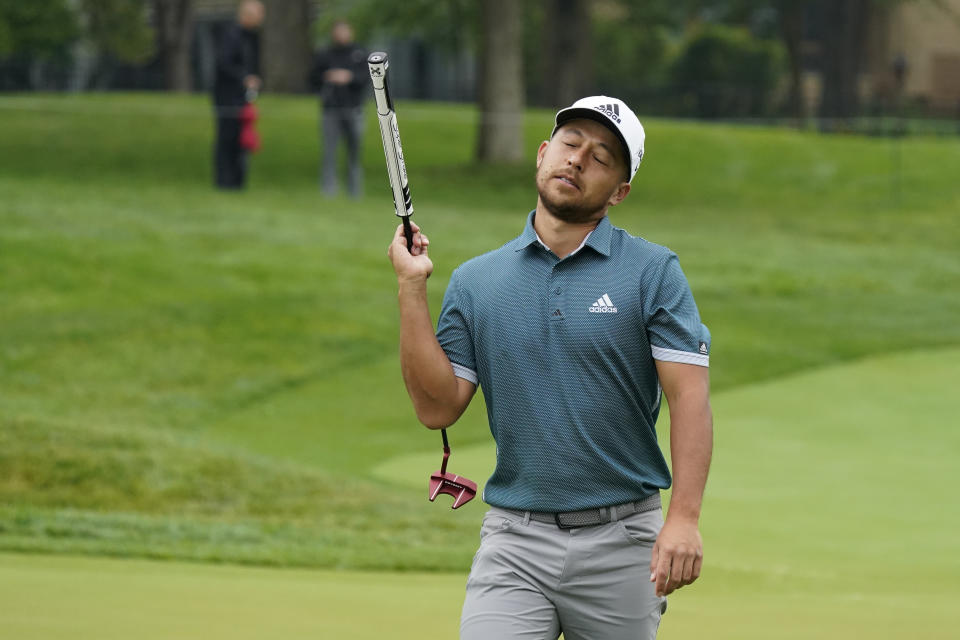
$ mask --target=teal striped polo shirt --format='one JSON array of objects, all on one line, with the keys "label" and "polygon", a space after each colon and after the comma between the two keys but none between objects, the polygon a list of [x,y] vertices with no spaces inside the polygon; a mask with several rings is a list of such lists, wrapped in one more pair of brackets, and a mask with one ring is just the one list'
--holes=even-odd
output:
[{"label": "teal striped polo shirt", "polygon": [[509,509],[558,512],[610,505],[641,499],[671,484],[670,472],[657,441],[656,422],[662,397],[654,360],[709,366],[710,333],[701,321],[687,281],[674,252],[614,227],[605,216],[577,251],[561,260],[542,244],[533,227],[534,212],[530,214],[522,235],[498,249],[470,260],[455,270],[446,291],[436,334],[457,375],[481,386],[497,451],[496,469],[486,484],[483,499],[491,505]]}]

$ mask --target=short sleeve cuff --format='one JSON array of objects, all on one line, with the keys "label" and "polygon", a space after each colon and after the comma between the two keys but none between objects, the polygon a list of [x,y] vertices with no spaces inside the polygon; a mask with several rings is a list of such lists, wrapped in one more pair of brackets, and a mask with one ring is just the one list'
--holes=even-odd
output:
[{"label": "short sleeve cuff", "polygon": [[476,372],[464,366],[451,362],[451,363],[455,376],[466,380],[476,385],[478,384],[478,377]]},{"label": "short sleeve cuff", "polygon": [[653,358],[660,361],[673,362],[696,365],[698,366],[709,367],[709,356],[704,354],[675,350],[651,345],[651,350]]}]

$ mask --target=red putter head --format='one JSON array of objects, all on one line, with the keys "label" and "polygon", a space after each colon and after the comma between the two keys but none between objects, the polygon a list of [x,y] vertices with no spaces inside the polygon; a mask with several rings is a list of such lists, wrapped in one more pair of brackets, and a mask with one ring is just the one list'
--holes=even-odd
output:
[{"label": "red putter head", "polygon": [[454,500],[451,508],[456,509],[474,498],[477,492],[477,485],[473,482],[467,479],[451,473],[444,473],[438,471],[430,476],[429,497],[431,502],[441,493],[453,496]]},{"label": "red putter head", "polygon": [[431,474],[429,485],[429,500],[433,501],[441,493],[453,496],[454,500],[451,508],[456,509],[474,498],[477,492],[477,485],[470,480],[446,471],[447,463],[450,453],[446,440],[446,435],[444,429],[444,452],[441,469]]}]

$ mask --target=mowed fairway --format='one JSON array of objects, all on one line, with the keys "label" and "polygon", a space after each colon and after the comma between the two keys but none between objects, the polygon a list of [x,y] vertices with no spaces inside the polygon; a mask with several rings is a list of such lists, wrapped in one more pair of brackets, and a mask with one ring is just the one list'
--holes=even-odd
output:
[{"label": "mowed fairway", "polygon": [[[250,189],[238,195],[209,188],[210,107],[199,96],[3,96],[5,154],[0,155],[0,591],[0,636],[15,638],[394,638],[453,637],[483,507],[479,499],[457,511],[425,500],[425,479],[440,463],[440,437],[417,426],[400,378],[396,352],[396,285],[384,254],[393,224],[378,138],[365,139],[368,195],[358,201],[322,199],[316,187],[316,106],[310,98],[266,96],[262,99],[264,152],[253,158]],[[672,598],[661,638],[949,638],[960,628],[960,552],[954,474],[960,454],[955,386],[960,376],[960,207],[960,148],[953,139],[904,139],[903,171],[894,190],[891,141],[650,119],[647,156],[627,201],[611,213],[616,225],[677,250],[710,332],[717,447],[702,520],[708,561],[702,581]],[[418,221],[429,231],[436,270],[429,286],[434,313],[453,267],[516,236],[534,200],[531,175],[535,146],[549,129],[552,113],[530,110],[524,123],[530,166],[484,168],[470,162],[476,112],[465,106],[404,103],[400,117]],[[482,482],[494,462],[481,396],[452,431],[452,470]]]}]

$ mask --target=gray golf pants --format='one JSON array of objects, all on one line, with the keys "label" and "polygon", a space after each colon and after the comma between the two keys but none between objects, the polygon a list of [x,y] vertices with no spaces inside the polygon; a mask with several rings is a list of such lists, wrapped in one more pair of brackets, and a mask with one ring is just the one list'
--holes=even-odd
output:
[{"label": "gray golf pants", "polygon": [[555,525],[534,521],[516,512],[492,507],[485,516],[481,530],[481,544],[475,556],[467,584],[461,622],[460,640],[556,640],[562,631],[566,640],[634,640],[655,638],[666,599],[655,595],[654,585],[649,580],[652,548],[663,522],[661,509],[634,514],[608,524],[562,530]]},{"label": "gray golf pants", "polygon": [[338,188],[338,149],[342,138],[345,142],[347,151],[348,171],[348,188],[351,196],[358,197],[362,194],[362,171],[360,155],[364,122],[362,108],[341,108],[329,107],[322,110],[322,134],[323,156],[321,183],[324,192],[330,196],[336,195]]}]

